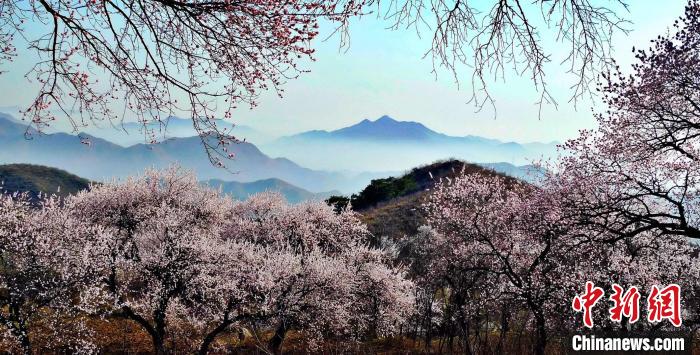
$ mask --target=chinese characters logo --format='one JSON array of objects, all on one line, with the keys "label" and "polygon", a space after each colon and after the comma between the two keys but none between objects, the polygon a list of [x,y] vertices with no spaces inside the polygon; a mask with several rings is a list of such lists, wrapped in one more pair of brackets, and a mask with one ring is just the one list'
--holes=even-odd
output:
[{"label": "chinese characters logo", "polygon": [[[653,285],[647,298],[647,321],[656,323],[667,319],[676,327],[682,325],[680,303],[680,286],[672,284],[662,288]],[[633,286],[626,290],[618,284],[612,284],[613,292],[609,299],[613,305],[609,309],[610,319],[615,322],[621,322],[623,317],[627,317],[630,324],[637,322],[640,316],[640,301],[641,295],[638,288]],[[593,328],[592,308],[602,299],[605,293],[603,289],[595,286],[592,282],[586,282],[584,293],[573,298],[572,306],[575,311],[583,313],[583,322],[586,327]]]}]

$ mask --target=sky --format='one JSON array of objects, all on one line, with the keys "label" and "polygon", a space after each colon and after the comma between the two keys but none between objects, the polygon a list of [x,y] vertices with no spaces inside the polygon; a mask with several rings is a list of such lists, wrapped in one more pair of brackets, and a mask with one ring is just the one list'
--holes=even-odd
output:
[{"label": "sky", "polygon": [[[365,118],[374,119],[386,114],[399,120],[420,122],[435,130],[452,135],[477,135],[509,141],[527,142],[536,141],[546,142],[563,140],[575,137],[580,129],[594,128],[595,124],[591,110],[601,111],[601,106],[589,100],[580,101],[576,106],[568,101],[573,77],[564,75],[562,67],[553,66],[548,79],[558,102],[558,107],[546,106],[540,116],[536,102],[539,96],[528,79],[510,75],[505,83],[496,83],[492,87],[496,102],[496,114],[489,107],[476,113],[474,106],[468,103],[470,68],[461,68],[461,88],[456,85],[451,73],[444,70],[438,73],[437,79],[431,72],[431,60],[422,56],[431,43],[427,35],[420,38],[412,31],[387,31],[388,23],[368,16],[351,25],[351,44],[347,52],[339,51],[338,37],[316,44],[317,61],[309,66],[311,72],[286,85],[284,99],[279,99],[273,95],[264,95],[255,111],[241,110],[237,117],[241,122],[279,134],[285,134],[313,129],[333,129],[350,125]],[[682,0],[660,1],[637,0],[629,2],[629,13],[620,13],[633,23],[626,26],[632,31],[626,36],[619,34],[614,37],[615,58],[625,69],[632,61],[631,46],[645,47],[651,39],[664,32],[682,12],[686,2]],[[553,53],[555,58],[563,58],[564,53]]]},{"label": "sky", "polygon": [[[339,49],[339,37],[316,41],[316,61],[303,64],[310,72],[285,84],[285,93],[283,99],[271,92],[262,95],[256,108],[252,110],[244,108],[234,112],[233,122],[253,127],[270,135],[285,135],[313,129],[335,129],[347,126],[366,118],[372,119],[387,115],[399,120],[420,122],[437,131],[456,136],[476,135],[508,141],[527,142],[541,142],[562,141],[576,136],[578,131],[595,127],[592,111],[602,111],[598,102],[585,99],[575,104],[568,102],[573,77],[564,74],[564,68],[556,64],[564,57],[565,52],[553,52],[553,63],[548,68],[548,80],[559,106],[545,106],[539,115],[538,96],[530,80],[510,73],[506,81],[491,83],[491,91],[496,100],[495,113],[489,106],[478,113],[468,101],[470,69],[465,67],[459,69],[460,86],[446,69],[433,74],[431,60],[423,55],[430,45],[430,36],[419,36],[412,30],[388,30],[389,23],[372,16],[366,16],[351,23],[351,42],[349,48]],[[626,27],[632,31],[626,36],[619,32],[614,38],[615,58],[626,69],[632,61],[631,46],[647,47],[650,40],[663,33],[683,11],[684,0],[657,1],[629,0],[629,12],[620,14],[632,22]],[[0,79],[0,109],[27,105],[35,93],[23,75],[29,68],[30,61],[19,58]],[[325,37],[332,28],[324,24],[320,37]],[[551,41],[552,32],[542,32],[544,41]],[[561,45],[550,46],[546,49],[562,49]]]}]

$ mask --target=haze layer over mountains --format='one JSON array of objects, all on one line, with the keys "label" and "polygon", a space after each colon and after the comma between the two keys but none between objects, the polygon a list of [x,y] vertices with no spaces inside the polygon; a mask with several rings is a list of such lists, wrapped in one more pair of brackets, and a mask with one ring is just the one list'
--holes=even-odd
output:
[{"label": "haze layer over mountains", "polygon": [[524,165],[554,155],[556,151],[556,142],[548,143],[528,143],[502,142],[498,140],[469,135],[461,137],[451,136],[433,131],[420,123],[398,121],[388,116],[383,116],[373,121],[366,119],[354,125],[333,131],[316,130],[279,138],[261,146],[263,151],[273,156],[283,156],[310,168],[333,170],[343,169],[359,171],[404,170],[441,159],[456,158],[476,163],[490,163],[501,162],[517,165]]},{"label": "haze layer over mountains", "polygon": [[164,139],[158,144],[135,143],[143,140],[142,127],[133,123],[99,129],[89,128],[87,133],[71,134],[63,132],[40,134],[10,115],[0,113],[0,164],[17,163],[39,164],[62,169],[82,177],[97,181],[138,174],[148,167],[163,168],[175,163],[187,169],[193,169],[201,180],[217,179],[216,186],[232,181],[258,184],[247,186],[237,185],[229,188],[238,191],[257,191],[256,186],[283,186],[287,189],[298,187],[304,190],[295,191],[295,196],[324,196],[334,190],[346,193],[356,192],[368,184],[371,179],[395,175],[419,165],[441,159],[454,158],[475,162],[510,175],[528,178],[532,168],[523,165],[552,155],[557,151],[554,143],[533,143],[525,144],[506,142],[475,136],[455,137],[436,132],[419,123],[398,121],[386,115],[373,121],[364,120],[352,126],[332,131],[310,131],[290,136],[275,138],[249,127],[233,125],[222,120],[220,124],[232,129],[233,134],[245,141],[230,148],[236,155],[235,160],[226,162],[228,170],[212,166],[188,119],[170,118],[165,127],[149,127]]}]

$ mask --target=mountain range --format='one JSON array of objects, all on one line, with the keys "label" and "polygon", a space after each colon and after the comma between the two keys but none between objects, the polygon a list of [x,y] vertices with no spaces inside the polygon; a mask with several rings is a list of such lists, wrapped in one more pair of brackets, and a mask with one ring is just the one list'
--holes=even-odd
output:
[{"label": "mountain range", "polygon": [[[330,132],[314,131],[279,139],[268,145],[262,145],[260,150],[255,144],[244,142],[229,147],[237,158],[225,162],[229,169],[216,168],[208,159],[200,138],[195,136],[169,138],[157,144],[134,144],[126,147],[86,133],[75,135],[61,132],[42,134],[8,115],[0,114],[0,164],[21,163],[37,164],[62,169],[93,181],[100,181],[140,174],[145,168],[163,168],[173,164],[193,170],[201,181],[214,180],[225,190],[243,197],[271,187],[285,191],[294,199],[320,198],[335,190],[345,193],[358,192],[373,179],[394,176],[422,163],[459,155],[460,150],[456,149],[436,157],[415,155],[410,149],[430,146],[429,142],[444,149],[444,142],[459,139],[435,132],[418,123],[397,121],[387,117],[374,121],[366,120],[345,129]],[[294,144],[303,147],[315,146],[317,151],[307,157],[299,156],[301,160],[324,157],[336,164],[328,169],[310,169],[283,155],[273,159],[267,152],[274,144],[287,145],[289,155],[294,156]],[[528,180],[532,167],[514,165],[507,163],[483,163],[486,167]],[[374,155],[367,157],[366,167],[356,151],[341,148],[338,142],[348,142],[355,144],[365,143],[365,150],[372,146],[369,142],[379,145]],[[460,138],[479,146],[502,146],[498,141],[474,136]],[[184,134],[189,121],[177,119],[168,126]],[[386,145],[386,141],[403,142],[401,146]],[[351,163],[357,164],[358,169],[342,169]],[[255,183],[252,187],[228,182]],[[377,157],[385,161],[375,164]]]},{"label": "mountain range", "polygon": [[148,145],[140,144],[124,147],[99,138],[84,134],[76,136],[65,133],[41,134],[13,120],[6,115],[0,115],[0,164],[19,163],[37,164],[63,169],[80,176],[95,181],[137,175],[147,168],[163,168],[176,163],[183,168],[194,170],[200,180],[218,179],[228,181],[250,182],[265,179],[276,178],[313,192],[323,192],[337,189],[351,191],[362,187],[373,176],[368,176],[359,181],[340,173],[313,170],[305,168],[285,158],[271,158],[263,153],[254,145],[250,143],[233,144],[230,149],[236,156],[235,160],[227,161],[229,168],[224,169],[213,166],[209,160],[199,137],[171,138],[157,144]]},{"label": "mountain range", "polygon": [[[63,170],[44,166],[27,164],[9,164],[0,166],[0,194],[27,193],[30,200],[36,202],[40,195],[54,195],[65,197],[90,187],[90,181],[67,172]],[[247,183],[216,180],[209,180],[202,183],[218,190],[223,194],[227,194],[238,200],[244,200],[254,194],[266,191],[275,191],[280,193],[291,203],[297,203],[310,200],[323,200],[334,194],[339,194],[338,190],[325,193],[313,193],[278,179],[266,179]]]},{"label": "mountain range", "polygon": [[[172,138],[184,138],[196,136],[198,132],[194,129],[192,120],[172,116],[163,120],[163,122],[152,122],[145,126],[138,122],[130,122],[116,123],[113,125],[96,127],[89,125],[83,128],[83,133],[106,140],[119,145],[126,147],[142,143],[150,143],[151,139],[159,142]],[[257,144],[269,142],[274,138],[249,126],[235,124],[218,118],[215,122],[220,130],[224,131],[242,141],[251,142]],[[60,132],[60,130],[55,130],[50,133]],[[63,130],[64,133],[71,131]]]},{"label": "mountain range", "polygon": [[[385,115],[374,121],[365,119],[358,123],[351,126],[331,131],[319,130],[314,130],[301,133],[284,138],[295,141],[302,140],[335,140],[339,139],[350,140],[375,141],[437,141],[441,139],[448,139],[452,137],[433,131],[429,129],[421,123],[413,122],[397,121],[390,117]],[[465,138],[483,141],[490,141],[487,139],[469,136]]]},{"label": "mountain range", "polygon": [[343,169],[361,171],[372,171],[387,170],[402,171],[421,164],[427,164],[440,159],[455,158],[477,163],[503,162],[516,165],[527,164],[556,155],[557,143],[526,143],[506,142],[472,135],[464,136],[451,136],[432,130],[421,123],[413,122],[399,121],[385,115],[373,121],[366,119],[351,126],[331,131],[315,130],[279,138],[269,143],[261,145],[261,149],[271,156],[284,156],[310,168],[319,169]]}]

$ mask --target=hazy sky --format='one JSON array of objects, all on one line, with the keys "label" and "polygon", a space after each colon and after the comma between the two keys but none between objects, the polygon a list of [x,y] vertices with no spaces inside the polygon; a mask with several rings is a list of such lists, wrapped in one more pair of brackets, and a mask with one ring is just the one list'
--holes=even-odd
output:
[{"label": "hazy sky", "polygon": [[[494,84],[491,88],[496,99],[497,115],[489,107],[476,114],[473,104],[467,104],[470,72],[468,68],[461,68],[461,90],[449,72],[441,71],[436,78],[431,72],[431,60],[422,56],[431,43],[428,36],[420,38],[411,30],[390,31],[384,28],[389,24],[370,16],[353,22],[351,29],[351,45],[347,51],[339,51],[337,37],[315,43],[317,61],[305,66],[312,71],[286,84],[286,95],[281,100],[273,93],[263,94],[255,110],[242,109],[235,114],[234,120],[272,134],[286,134],[313,129],[333,129],[347,126],[365,118],[375,118],[387,114],[399,120],[418,121],[438,131],[453,135],[465,135],[470,134],[521,142],[562,140],[573,137],[579,129],[594,127],[591,110],[595,104],[588,100],[579,102],[577,109],[568,101],[573,78],[563,74],[565,70],[557,65],[565,53],[554,53],[548,79],[552,91],[558,94],[559,109],[547,105],[539,118],[536,103],[538,96],[528,79],[510,76],[505,83]],[[646,0],[630,1],[629,13],[623,15],[633,22],[627,27],[633,31],[627,36],[618,34],[614,41],[617,59],[625,69],[631,60],[631,46],[647,47],[650,39],[665,31],[683,11],[685,0],[656,1]],[[0,107],[7,106],[26,105],[35,93],[23,77],[30,61],[20,59],[11,65],[12,72],[0,76]]]},{"label": "hazy sky", "polygon": [[[384,29],[388,24],[371,17],[355,22],[351,28],[352,42],[349,50],[344,53],[338,52],[338,38],[316,44],[318,61],[309,66],[312,72],[287,85],[285,98],[278,99],[272,95],[266,95],[254,111],[241,111],[238,117],[243,122],[275,132],[285,133],[313,129],[331,129],[346,126],[365,118],[377,118],[385,113],[397,119],[421,122],[436,130],[453,135],[473,134],[520,142],[561,140],[575,136],[579,129],[594,127],[591,111],[593,103],[587,100],[579,103],[577,109],[568,101],[573,77],[564,75],[564,70],[556,65],[565,53],[555,53],[549,79],[553,91],[558,93],[559,108],[547,107],[538,118],[537,95],[528,79],[512,77],[492,88],[497,100],[497,117],[490,108],[476,114],[473,105],[467,104],[470,72],[468,68],[462,69],[462,90],[458,88],[449,72],[441,71],[437,79],[432,75],[430,58],[422,59],[423,54],[430,44],[430,37],[419,38],[413,31],[392,31]],[[628,36],[618,35],[615,39],[616,59],[623,64],[631,63],[631,46],[645,47],[651,39],[664,32],[682,12],[686,2],[682,0],[661,1],[630,0],[629,13],[624,15],[634,23],[627,26],[632,30]]]}]

